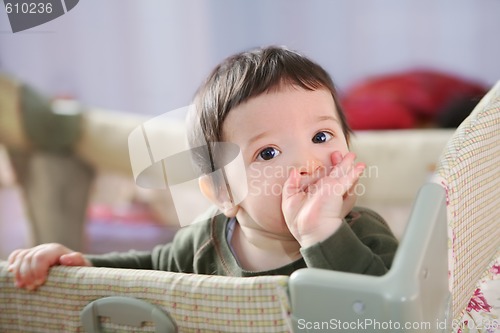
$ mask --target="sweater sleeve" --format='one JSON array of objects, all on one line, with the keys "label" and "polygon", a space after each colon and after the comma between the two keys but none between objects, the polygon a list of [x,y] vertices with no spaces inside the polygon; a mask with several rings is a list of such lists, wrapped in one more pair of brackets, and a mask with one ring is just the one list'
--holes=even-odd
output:
[{"label": "sweater sleeve", "polygon": [[159,270],[177,272],[193,273],[195,270],[194,266],[196,258],[196,254],[201,251],[210,240],[209,221],[204,222],[187,226],[178,230],[172,242],[165,244],[155,246],[152,251],[140,251],[116,252],[100,255],[86,255],[86,257],[94,266],[101,267]]},{"label": "sweater sleeve", "polygon": [[153,269],[152,258],[152,253],[144,251],[132,251],[125,252],[113,252],[105,254],[99,255],[86,255],[85,257],[91,262],[93,266],[98,267],[122,268],[135,269]]},{"label": "sweater sleeve", "polygon": [[126,252],[115,252],[99,255],[86,255],[86,258],[89,259],[93,266],[100,267],[158,270],[189,273],[193,271],[193,251],[189,251],[190,245],[186,240],[186,237],[181,237],[184,233],[180,229],[172,242],[167,244],[155,246],[152,251],[137,251],[133,250]]},{"label": "sweater sleeve", "polygon": [[300,249],[308,267],[321,268],[340,271],[372,275],[383,275],[389,270],[397,248],[398,242],[387,225],[380,216],[370,210],[364,209],[358,209],[352,213],[352,217],[343,221],[340,227],[337,231],[324,241],[304,249]]}]

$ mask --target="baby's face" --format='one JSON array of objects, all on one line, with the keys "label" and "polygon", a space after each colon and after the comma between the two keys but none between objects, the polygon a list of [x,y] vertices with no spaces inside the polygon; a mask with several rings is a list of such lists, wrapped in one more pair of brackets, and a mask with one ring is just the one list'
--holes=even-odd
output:
[{"label": "baby's face", "polygon": [[[241,149],[248,179],[248,195],[240,205],[237,215],[239,223],[277,234],[289,235],[281,207],[281,197],[284,184],[293,167],[303,175],[303,187],[307,192],[307,187],[332,169],[331,154],[337,150],[344,156],[348,151],[348,147],[331,93],[325,89],[310,91],[297,87],[285,87],[277,91],[262,94],[236,107],[230,111],[223,125],[223,140],[237,144]],[[344,200],[343,212],[348,213],[354,206],[355,196],[347,196]]]}]

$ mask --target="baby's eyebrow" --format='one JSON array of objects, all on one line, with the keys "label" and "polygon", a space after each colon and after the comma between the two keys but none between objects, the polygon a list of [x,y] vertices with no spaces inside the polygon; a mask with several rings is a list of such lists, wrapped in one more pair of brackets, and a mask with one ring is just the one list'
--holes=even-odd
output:
[{"label": "baby's eyebrow", "polygon": [[317,117],[317,120],[320,121],[329,121],[327,120],[333,121],[339,123],[338,118],[337,120],[334,116],[330,115],[325,115]]},{"label": "baby's eyebrow", "polygon": [[268,135],[269,131],[265,131],[261,133],[251,137],[248,141],[248,145],[250,145],[256,141],[267,135]]}]

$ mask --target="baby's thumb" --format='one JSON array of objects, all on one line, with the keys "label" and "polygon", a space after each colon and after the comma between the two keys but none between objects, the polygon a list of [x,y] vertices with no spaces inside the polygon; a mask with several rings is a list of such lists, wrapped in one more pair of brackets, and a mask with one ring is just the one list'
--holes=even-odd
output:
[{"label": "baby's thumb", "polygon": [[81,252],[71,252],[71,253],[63,255],[60,257],[59,261],[61,265],[70,266],[90,266],[90,264],[84,257]]}]

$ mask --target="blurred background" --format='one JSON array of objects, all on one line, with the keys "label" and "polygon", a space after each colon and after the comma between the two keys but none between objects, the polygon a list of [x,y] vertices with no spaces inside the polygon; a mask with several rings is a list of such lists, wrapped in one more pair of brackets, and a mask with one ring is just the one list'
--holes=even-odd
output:
[{"label": "blurred background", "polygon": [[58,19],[20,33],[11,33],[5,11],[0,11],[0,69],[32,84],[52,96],[71,96],[85,104],[145,114],[159,114],[188,104],[198,86],[216,64],[233,53],[254,47],[272,44],[284,45],[302,52],[324,66],[333,77],[340,90],[345,90],[352,85],[370,76],[417,68],[430,68],[448,72],[489,85],[493,84],[500,74],[498,32],[500,28],[500,2],[495,0],[400,1],[396,0],[373,1],[359,0],[344,1],[336,0],[261,0],[247,1],[213,0],[206,1],[186,0],[181,1],[167,0],[81,0],[74,9]]},{"label": "blurred background", "polygon": [[[322,65],[332,76],[346,105],[350,105],[351,119],[359,130],[383,129],[387,130],[436,127],[433,116],[453,103],[453,91],[463,91],[466,101],[477,101],[500,77],[500,0],[432,0],[410,1],[388,0],[380,1],[358,0],[259,0],[249,1],[215,0],[202,1],[190,0],[83,0],[68,13],[43,25],[15,34],[11,31],[6,12],[0,9],[0,73],[17,83],[13,86],[25,85],[36,91],[37,96],[49,104],[57,99],[77,101],[78,106],[66,104],[72,114],[88,113],[96,116],[99,130],[91,133],[78,127],[83,133],[77,139],[77,149],[62,156],[78,155],[84,166],[72,167],[81,179],[92,179],[91,207],[86,210],[87,232],[77,228],[62,231],[61,240],[70,233],[87,240],[75,247],[96,252],[122,246],[122,241],[139,243],[142,235],[147,248],[154,241],[166,241],[173,232],[157,225],[158,220],[171,219],[165,209],[151,209],[152,193],[140,194],[132,183],[127,158],[113,158],[116,149],[126,151],[126,136],[139,122],[189,104],[197,88],[215,65],[231,54],[258,46],[283,45],[300,52]],[[3,190],[0,202],[0,240],[5,246],[1,258],[14,247],[37,242],[37,227],[31,227],[38,214],[24,210],[21,202],[40,202],[41,193],[30,199],[26,193],[30,177],[51,177],[42,171],[47,161],[47,156],[32,160],[34,153],[50,151],[51,156],[62,154],[51,147],[12,143],[5,134],[16,125],[8,125],[1,112],[7,113],[8,83],[0,86],[4,110],[0,109],[0,131],[0,145],[4,141]],[[412,115],[369,94],[373,91],[385,91],[395,87],[400,105],[403,93],[412,96],[427,93]],[[376,105],[381,113],[364,114],[367,105]],[[6,189],[20,182],[22,191],[8,194]],[[115,150],[98,152],[107,142],[110,146],[118,142]],[[110,129],[117,130],[119,139],[109,140]],[[118,227],[96,221],[122,221]],[[116,238],[121,231],[126,234],[114,244],[110,235]],[[25,129],[30,121],[25,115],[21,121]],[[140,234],[132,227],[140,221]],[[441,134],[437,152],[446,134]],[[27,94],[20,94],[16,101],[23,100]],[[175,224],[162,221],[162,226]]]}]

